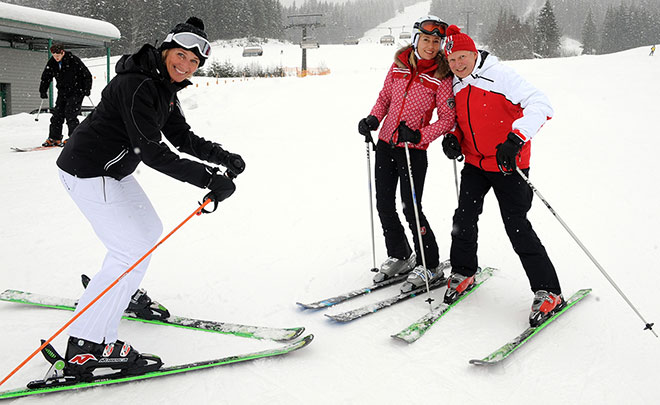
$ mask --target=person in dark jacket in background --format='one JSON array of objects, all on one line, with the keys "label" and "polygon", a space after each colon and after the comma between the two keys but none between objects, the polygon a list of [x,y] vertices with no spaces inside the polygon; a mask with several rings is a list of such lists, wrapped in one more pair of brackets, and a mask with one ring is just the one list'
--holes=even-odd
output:
[{"label": "person in dark jacket in background", "polygon": [[[188,80],[210,55],[210,47],[202,20],[193,17],[173,28],[158,49],[147,43],[136,54],[123,56],[116,65],[117,76],[103,89],[100,103],[75,131],[58,158],[59,175],[65,188],[88,220],[107,251],[102,267],[89,283],[78,304],[79,310],[87,305],[126,270],[156,244],[162,232],[161,222],[148,198],[132,174],[140,162],[171,177],[211,191],[206,196],[216,203],[230,197],[236,188],[231,178],[243,172],[245,164],[241,156],[227,152],[219,145],[195,135],[186,122],[176,93],[192,83]],[[160,306],[136,291],[146,271],[149,261],[147,257],[75,321],[69,329],[65,374],[84,380],[91,378],[96,367],[122,368],[126,373],[140,374],[159,368],[162,364],[158,358],[138,353],[128,344],[118,340],[117,331],[120,319],[130,303],[147,313],[146,318],[162,318],[170,315],[156,311]],[[163,142],[162,135],[181,152],[211,163],[225,165],[230,176],[211,166],[181,157]],[[98,360],[78,361],[88,359],[90,355]]]},{"label": "person in dark jacket in background", "polygon": [[57,97],[55,107],[51,119],[48,139],[41,146],[63,146],[63,124],[66,119],[69,137],[79,124],[78,117],[84,96],[90,96],[92,84],[92,76],[89,70],[78,57],[67,51],[60,45],[53,45],[50,49],[52,56],[48,61],[42,74],[39,89],[41,99],[48,98],[47,92],[52,80],[56,78]]}]

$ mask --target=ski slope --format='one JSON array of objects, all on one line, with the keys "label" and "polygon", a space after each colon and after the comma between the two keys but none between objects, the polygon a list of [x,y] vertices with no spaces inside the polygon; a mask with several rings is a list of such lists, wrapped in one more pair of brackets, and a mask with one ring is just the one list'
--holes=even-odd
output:
[{"label": "ski slope", "polygon": [[[395,341],[389,336],[422,316],[429,308],[422,298],[413,299],[349,324],[334,324],[323,317],[395,294],[397,287],[381,290],[326,311],[299,311],[294,302],[309,302],[370,284],[372,267],[365,145],[356,130],[358,120],[370,112],[396,49],[365,41],[356,46],[325,46],[308,52],[311,67],[324,63],[333,73],[320,77],[236,80],[194,79],[195,84],[180,93],[186,116],[196,133],[244,156],[248,168],[236,181],[238,191],[213,214],[194,218],[157,249],[142,286],[174,314],[210,320],[281,327],[304,326],[317,337],[310,347],[287,356],[156,380],[20,400],[16,403],[51,403],[56,400],[71,404],[109,403],[180,404],[198,403],[255,404],[337,404],[453,403],[468,404],[649,404],[658,401],[660,344],[537,198],[529,216],[556,267],[566,296],[581,288],[593,288],[592,294],[497,367],[481,368],[468,364],[469,359],[483,357],[524,329],[532,297],[524,272],[505,235],[494,195],[488,195],[480,224],[479,263],[501,270],[411,346]],[[531,180],[648,320],[660,322],[657,300],[660,215],[660,191],[657,186],[657,96],[660,92],[660,57],[648,57],[648,46],[610,55],[506,62],[549,95],[556,113],[534,140]],[[93,274],[103,261],[104,249],[59,182],[54,162],[59,150],[14,154],[9,147],[39,145],[47,136],[48,115],[19,114],[0,119],[0,224],[0,290],[16,289],[75,298],[81,294],[80,273]],[[159,354],[168,365],[264,349],[278,343],[124,322],[119,335],[141,351]],[[0,302],[0,379],[6,375],[71,317],[69,313]],[[424,198],[425,212],[437,236],[442,256],[448,257],[452,214],[456,205],[453,168],[438,142],[429,149],[429,169]],[[152,200],[167,233],[193,211],[206,191],[179,182],[141,165],[135,175]],[[0,388],[11,389],[43,376],[47,363],[36,357]],[[91,96],[95,103],[104,84],[100,66]],[[284,53],[299,62],[300,49],[294,45],[280,45]],[[215,48],[214,55],[242,62],[229,48]],[[377,261],[385,260],[384,243],[377,228]],[[66,336],[59,336],[54,345],[63,351]],[[442,299],[442,289],[432,292],[436,300]]]}]

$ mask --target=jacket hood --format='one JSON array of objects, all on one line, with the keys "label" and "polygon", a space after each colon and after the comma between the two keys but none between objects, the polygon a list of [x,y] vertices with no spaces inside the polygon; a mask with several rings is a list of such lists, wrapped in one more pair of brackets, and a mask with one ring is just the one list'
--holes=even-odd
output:
[{"label": "jacket hood", "polygon": [[133,54],[122,56],[118,62],[117,62],[115,70],[117,74],[134,73],[141,73],[154,78],[161,78],[166,70],[159,53],[151,44],[145,44],[140,50]]}]

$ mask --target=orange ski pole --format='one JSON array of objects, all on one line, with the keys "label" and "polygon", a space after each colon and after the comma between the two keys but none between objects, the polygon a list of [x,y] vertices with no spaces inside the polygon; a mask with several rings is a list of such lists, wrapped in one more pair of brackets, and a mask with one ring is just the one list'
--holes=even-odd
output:
[{"label": "orange ski pole", "polygon": [[198,208],[161,240],[121,275],[79,312],[76,314],[53,335],[47,340],[21,363],[0,382],[0,386],[6,382],[10,378],[61,333],[93,305],[104,295],[146,258],[157,248],[194,216],[201,214],[204,207],[210,203],[213,199],[207,198]]}]

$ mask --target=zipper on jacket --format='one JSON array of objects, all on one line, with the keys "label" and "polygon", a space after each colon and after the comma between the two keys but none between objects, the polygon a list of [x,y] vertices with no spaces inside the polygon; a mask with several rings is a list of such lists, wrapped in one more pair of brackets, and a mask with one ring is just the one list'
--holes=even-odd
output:
[{"label": "zipper on jacket", "polygon": [[397,131],[407,98],[408,92],[414,80],[417,75],[417,71],[411,69],[411,78],[408,83],[404,92],[402,103],[396,122],[397,123],[394,130],[391,135],[389,143],[394,147],[395,145],[393,141],[394,135]]},{"label": "zipper on jacket", "polygon": [[467,106],[468,125],[469,125],[470,134],[472,138],[475,150],[481,155],[481,157],[479,163],[480,168],[483,169],[482,163],[485,157],[485,155],[480,152],[477,145],[476,139],[471,122],[470,105],[470,99],[472,87],[471,83],[468,87]]}]

